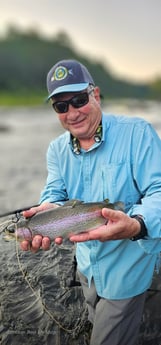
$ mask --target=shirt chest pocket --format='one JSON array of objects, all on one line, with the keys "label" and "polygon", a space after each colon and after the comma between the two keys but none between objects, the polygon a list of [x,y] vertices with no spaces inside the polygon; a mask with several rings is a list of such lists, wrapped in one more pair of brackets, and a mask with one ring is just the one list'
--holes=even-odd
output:
[{"label": "shirt chest pocket", "polygon": [[114,164],[114,163],[102,165],[101,171],[102,177],[102,187],[103,199],[109,198],[110,202],[122,201],[124,203],[125,207],[125,211],[127,212],[132,205],[139,202],[141,197],[140,193],[137,188],[137,186],[135,180],[133,176],[132,169],[129,163],[127,162],[122,162],[124,163]]}]

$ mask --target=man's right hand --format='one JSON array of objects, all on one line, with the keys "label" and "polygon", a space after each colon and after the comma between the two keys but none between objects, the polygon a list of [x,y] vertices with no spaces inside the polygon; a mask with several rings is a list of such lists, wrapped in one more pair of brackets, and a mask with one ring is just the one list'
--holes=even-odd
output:
[{"label": "man's right hand", "polygon": [[[21,242],[20,246],[22,250],[26,251],[31,250],[32,252],[36,252],[41,248],[44,250],[49,250],[51,242],[52,241],[48,238],[50,237],[43,237],[40,235],[35,235],[32,240],[33,241],[29,241],[25,240]],[[31,209],[24,211],[23,212],[23,216],[27,218],[31,217],[38,212],[43,211],[52,208],[60,207],[57,205],[52,203],[46,202],[45,202],[39,206],[31,208]],[[63,238],[59,237],[55,239],[55,243],[57,244],[61,244],[62,243],[62,239]]]}]

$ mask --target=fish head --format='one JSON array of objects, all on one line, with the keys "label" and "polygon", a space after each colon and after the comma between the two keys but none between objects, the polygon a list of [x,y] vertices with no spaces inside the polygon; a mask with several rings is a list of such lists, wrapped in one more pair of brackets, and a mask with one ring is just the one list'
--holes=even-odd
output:
[{"label": "fish head", "polygon": [[17,227],[16,224],[10,224],[5,230],[5,235],[4,237],[7,241],[10,240],[14,239],[19,241],[28,240],[30,241],[32,238],[32,234],[30,230],[26,227],[22,225],[21,227]]},{"label": "fish head", "polygon": [[15,240],[15,234],[10,232],[6,229],[4,231],[3,239],[6,241],[10,241]]}]

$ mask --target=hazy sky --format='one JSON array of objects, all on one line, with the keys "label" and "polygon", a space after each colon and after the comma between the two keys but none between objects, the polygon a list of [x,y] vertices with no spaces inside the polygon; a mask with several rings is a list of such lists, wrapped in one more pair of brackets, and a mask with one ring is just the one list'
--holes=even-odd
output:
[{"label": "hazy sky", "polygon": [[34,27],[44,33],[54,36],[60,31],[64,31],[68,34],[76,48],[93,58],[104,62],[104,64],[112,68],[113,72],[120,76],[141,81],[149,79],[161,74],[161,0],[80,0],[82,1],[73,0],[0,0],[1,4],[0,9],[0,32],[2,35],[7,26],[14,23],[23,28]]}]

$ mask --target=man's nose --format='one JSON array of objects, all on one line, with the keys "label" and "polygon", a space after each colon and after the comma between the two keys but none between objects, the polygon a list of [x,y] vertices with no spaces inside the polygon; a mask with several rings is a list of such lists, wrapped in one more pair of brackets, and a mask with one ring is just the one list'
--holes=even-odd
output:
[{"label": "man's nose", "polygon": [[69,105],[68,114],[68,118],[72,118],[75,119],[78,115],[79,117],[79,112],[80,114],[79,109],[80,108],[77,108],[73,107],[70,103]]}]

